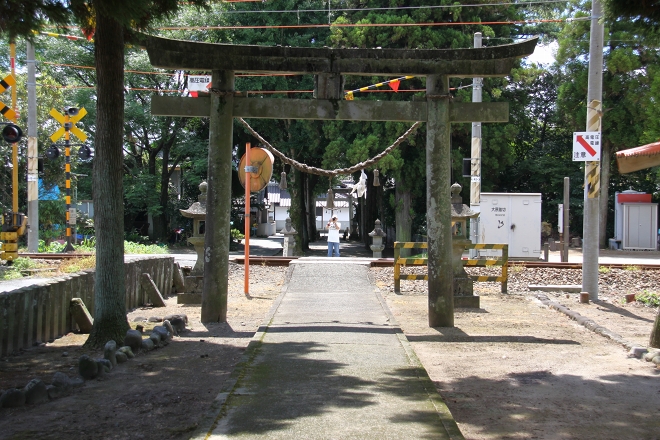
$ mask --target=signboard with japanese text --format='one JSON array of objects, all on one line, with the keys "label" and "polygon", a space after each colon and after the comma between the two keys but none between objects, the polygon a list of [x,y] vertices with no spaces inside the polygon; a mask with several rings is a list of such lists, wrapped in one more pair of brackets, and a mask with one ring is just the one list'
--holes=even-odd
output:
[{"label": "signboard with japanese text", "polygon": [[204,92],[208,92],[208,88],[210,87],[211,81],[211,75],[188,75],[188,90],[191,91]]},{"label": "signboard with japanese text", "polygon": [[601,149],[601,132],[573,132],[573,161],[600,161]]}]

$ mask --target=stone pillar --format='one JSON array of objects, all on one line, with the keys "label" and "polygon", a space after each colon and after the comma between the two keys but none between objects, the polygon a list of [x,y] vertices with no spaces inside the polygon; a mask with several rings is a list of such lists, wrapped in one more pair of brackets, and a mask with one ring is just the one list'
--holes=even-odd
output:
[{"label": "stone pillar", "polygon": [[428,242],[428,293],[429,327],[454,327],[452,250],[450,182],[451,171],[449,105],[449,80],[447,76],[439,75],[429,75],[426,82],[427,86],[426,94],[428,110],[427,115],[426,174],[427,182],[427,220]]},{"label": "stone pillar", "polygon": [[372,244],[370,247],[373,252],[373,258],[382,258],[382,252],[385,247],[383,240],[386,236],[386,235],[381,228],[381,223],[378,218],[375,222],[375,227],[373,231],[368,234],[372,237]]},{"label": "stone pillar", "polygon": [[295,240],[297,232],[292,226],[291,219],[287,217],[285,221],[285,227],[280,231],[284,235],[283,250],[283,256],[288,257],[294,256],[295,252],[295,246],[296,242]]},{"label": "stone pillar", "polygon": [[228,293],[228,274],[231,200],[231,185],[233,134],[233,107],[234,75],[232,71],[212,70],[212,81],[208,165],[208,180],[207,213],[205,228],[204,267],[204,284],[202,297],[201,322],[226,322]]}]

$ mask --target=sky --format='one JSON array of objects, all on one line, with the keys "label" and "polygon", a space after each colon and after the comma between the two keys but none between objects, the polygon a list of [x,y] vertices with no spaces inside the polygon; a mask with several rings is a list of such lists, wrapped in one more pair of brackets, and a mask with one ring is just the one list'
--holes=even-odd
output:
[{"label": "sky", "polygon": [[555,60],[554,54],[555,54],[558,47],[558,43],[554,42],[547,45],[537,45],[534,52],[531,56],[525,58],[526,62],[540,64],[544,65],[548,65],[552,64]]}]

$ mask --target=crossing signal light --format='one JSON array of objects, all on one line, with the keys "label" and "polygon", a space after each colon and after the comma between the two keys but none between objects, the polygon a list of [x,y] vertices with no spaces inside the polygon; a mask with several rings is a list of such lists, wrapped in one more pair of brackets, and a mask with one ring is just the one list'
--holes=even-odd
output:
[{"label": "crossing signal light", "polygon": [[19,142],[22,137],[22,130],[17,125],[9,123],[10,124],[6,124],[2,131],[2,136],[5,141],[9,143],[15,143]]},{"label": "crossing signal light", "polygon": [[87,146],[82,145],[79,149],[78,152],[78,156],[81,160],[85,160],[90,158],[92,154],[91,149]]},{"label": "crossing signal light", "polygon": [[55,144],[52,144],[46,151],[46,157],[51,160],[53,160],[57,159],[60,155],[60,151]]}]

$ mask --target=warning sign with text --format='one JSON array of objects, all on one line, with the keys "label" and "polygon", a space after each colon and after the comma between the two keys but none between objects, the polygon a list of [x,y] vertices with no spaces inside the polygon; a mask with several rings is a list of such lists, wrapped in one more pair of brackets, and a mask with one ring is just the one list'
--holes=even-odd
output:
[{"label": "warning sign with text", "polygon": [[573,132],[573,161],[600,161],[601,149],[601,132]]}]

